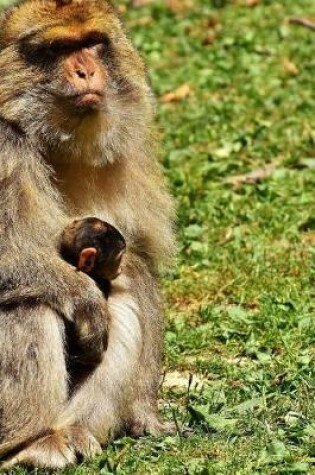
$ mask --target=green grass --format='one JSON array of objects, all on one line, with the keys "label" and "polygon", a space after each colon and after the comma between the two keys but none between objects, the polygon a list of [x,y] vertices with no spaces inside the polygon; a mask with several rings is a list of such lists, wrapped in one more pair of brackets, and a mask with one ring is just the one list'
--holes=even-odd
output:
[{"label": "green grass", "polygon": [[[126,438],[116,441],[95,461],[61,473],[70,475],[91,474],[231,475],[315,474],[315,320],[314,286],[315,272],[315,118],[315,57],[314,52],[315,32],[287,24],[286,18],[291,15],[315,15],[314,0],[261,0],[255,8],[245,6],[245,1],[173,0],[126,11],[127,22],[133,40],[146,59],[154,90],[159,98],[185,84],[190,86],[191,96],[175,102],[159,102],[158,119],[163,147],[161,157],[178,209],[179,254],[175,267],[164,281],[167,325],[165,338],[166,348],[165,370],[167,383],[164,387],[162,410],[167,418],[175,418],[181,433],[177,437],[132,439]],[[262,182],[234,187],[226,183],[229,177],[258,169],[266,163],[276,163],[274,173]],[[182,428],[185,424],[194,429],[189,438]]]}]

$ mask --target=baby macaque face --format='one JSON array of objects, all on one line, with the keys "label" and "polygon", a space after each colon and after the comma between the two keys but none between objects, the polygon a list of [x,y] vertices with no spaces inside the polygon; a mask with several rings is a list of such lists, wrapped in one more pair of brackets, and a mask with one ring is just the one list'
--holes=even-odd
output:
[{"label": "baby macaque face", "polygon": [[60,249],[62,257],[68,262],[73,265],[79,270],[88,274],[93,278],[102,278],[110,281],[118,277],[122,269],[123,258],[126,250],[126,241],[118,230],[108,223],[93,217],[89,217],[80,220],[76,220],[66,227],[62,234]]}]

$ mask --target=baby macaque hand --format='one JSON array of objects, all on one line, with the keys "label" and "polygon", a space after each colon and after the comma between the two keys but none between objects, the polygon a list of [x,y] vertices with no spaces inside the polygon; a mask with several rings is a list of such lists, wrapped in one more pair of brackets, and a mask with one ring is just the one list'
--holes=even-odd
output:
[{"label": "baby macaque hand", "polygon": [[81,286],[81,293],[75,298],[73,308],[72,329],[70,333],[69,349],[69,353],[72,360],[86,366],[96,366],[101,362],[108,345],[108,333],[110,316],[105,297],[92,280],[87,276],[81,273],[80,277],[89,283],[83,292]]},{"label": "baby macaque hand", "polygon": [[79,363],[85,365],[98,365],[102,360],[108,345],[108,330],[109,314],[106,301],[103,298],[104,302],[96,304],[93,301],[81,306],[76,310],[75,323],[76,348],[73,359],[74,359]]}]

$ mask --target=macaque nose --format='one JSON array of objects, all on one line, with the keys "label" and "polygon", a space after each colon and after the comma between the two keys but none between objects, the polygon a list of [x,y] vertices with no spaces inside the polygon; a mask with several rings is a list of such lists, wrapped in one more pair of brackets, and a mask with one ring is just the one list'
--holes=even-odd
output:
[{"label": "macaque nose", "polygon": [[86,80],[93,77],[95,74],[95,68],[89,68],[81,66],[76,69],[75,72],[80,79],[82,79]]},{"label": "macaque nose", "polygon": [[65,77],[76,94],[87,94],[94,95],[81,100],[80,105],[84,105],[84,101],[88,103],[85,105],[96,105],[101,102],[101,99],[104,94],[106,83],[106,75],[104,69],[96,57],[87,48],[74,53],[64,60],[64,69]]}]

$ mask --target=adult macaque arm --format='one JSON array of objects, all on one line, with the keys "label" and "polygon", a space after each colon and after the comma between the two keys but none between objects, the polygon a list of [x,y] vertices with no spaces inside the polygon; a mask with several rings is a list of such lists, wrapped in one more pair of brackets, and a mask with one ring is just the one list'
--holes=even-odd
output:
[{"label": "adult macaque arm", "polygon": [[[34,301],[41,304],[48,305],[67,321],[72,322],[76,341],[76,347],[80,353],[76,357],[81,364],[96,364],[101,361],[108,344],[108,332],[109,314],[106,301],[102,293],[97,287],[93,280],[83,273],[76,272],[75,268],[65,262],[58,256],[39,251],[34,258],[25,258],[20,266],[16,263],[14,267],[14,274],[2,267],[0,275],[1,282],[0,299],[0,306],[14,306]],[[36,267],[34,260],[36,259]]]}]

